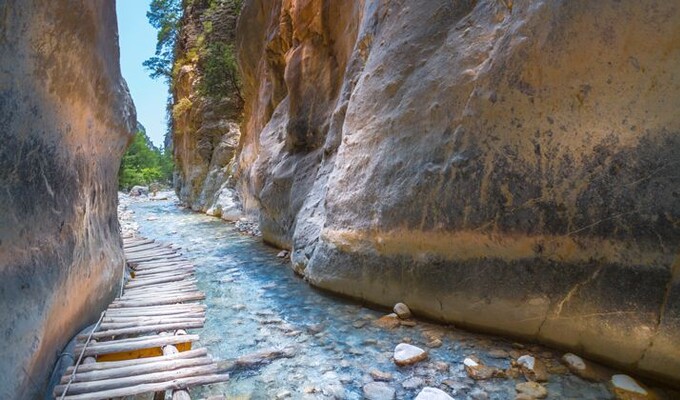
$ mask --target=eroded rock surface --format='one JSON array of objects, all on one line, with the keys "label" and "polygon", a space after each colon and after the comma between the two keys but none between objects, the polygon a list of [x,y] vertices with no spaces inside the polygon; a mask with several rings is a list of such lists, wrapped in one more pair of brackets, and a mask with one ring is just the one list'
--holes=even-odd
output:
[{"label": "eroded rock surface", "polygon": [[67,0],[10,0],[0,2],[0,166],[0,303],[0,325],[4,344],[0,361],[0,399],[42,398],[48,376],[61,349],[72,336],[86,325],[95,322],[100,312],[113,297],[120,286],[123,258],[116,215],[117,175],[120,159],[135,127],[135,112],[125,83],[120,74],[115,1]]},{"label": "eroded rock surface", "polygon": [[238,11],[234,1],[218,2],[187,2],[182,20],[175,66],[173,73],[173,128],[172,145],[177,168],[174,182],[179,199],[192,209],[235,222],[242,216],[240,203],[231,178],[234,167],[233,162],[240,135],[239,123],[243,107],[243,102],[236,84],[224,78],[226,89],[217,95],[209,95],[200,87],[204,72],[209,46],[233,46]]},{"label": "eroded rock surface", "polygon": [[493,1],[408,1],[247,0],[242,11],[237,36],[246,113],[236,174],[239,195],[246,211],[258,215],[264,240],[291,249],[293,268],[313,284],[329,290],[389,306],[403,300],[417,314],[477,329],[521,336],[582,351],[582,355],[680,382],[680,289],[677,258],[680,235],[679,219],[680,105],[680,48],[680,10],[674,2],[625,0],[616,2]]}]

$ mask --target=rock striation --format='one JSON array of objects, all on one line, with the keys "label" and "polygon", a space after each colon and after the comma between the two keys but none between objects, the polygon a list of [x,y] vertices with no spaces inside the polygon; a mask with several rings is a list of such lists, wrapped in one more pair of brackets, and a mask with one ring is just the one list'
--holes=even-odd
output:
[{"label": "rock striation", "polygon": [[117,174],[121,157],[135,127],[135,111],[125,83],[120,74],[115,1],[65,0],[9,0],[0,2],[0,180],[0,302],[0,324],[4,346],[0,360],[0,399],[42,398],[48,376],[61,349],[72,336],[86,325],[93,323],[120,287],[124,263],[116,214]]},{"label": "rock striation", "polygon": [[680,74],[680,10],[674,2],[625,0],[612,2],[498,1],[415,1],[245,0],[236,34],[245,103],[235,180],[243,210],[258,217],[265,241],[290,250],[293,268],[317,287],[388,306],[403,300],[416,314],[476,329],[535,339],[643,373],[680,382],[680,263],[677,258],[680,242],[680,181],[677,166],[680,162]]}]

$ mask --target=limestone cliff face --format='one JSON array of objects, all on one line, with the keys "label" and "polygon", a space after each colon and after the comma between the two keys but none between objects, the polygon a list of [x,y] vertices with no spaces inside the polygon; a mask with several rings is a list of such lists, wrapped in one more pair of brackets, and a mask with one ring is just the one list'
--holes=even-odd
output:
[{"label": "limestone cliff face", "polygon": [[225,78],[224,83],[228,88],[218,95],[207,95],[201,86],[211,45],[233,46],[238,11],[232,1],[211,3],[207,1],[195,1],[187,3],[182,21],[173,81],[173,149],[177,167],[175,186],[180,199],[193,209],[230,220],[237,219],[241,216],[238,200],[231,179],[234,158],[240,135],[239,123],[244,105],[236,85]]},{"label": "limestone cliff face", "polygon": [[680,7],[672,1],[416,1],[246,0],[236,34],[246,102],[237,176],[240,197],[246,212],[259,213],[262,232],[266,241],[292,249],[293,268],[319,287],[387,306],[403,300],[417,313],[464,326],[540,340],[637,371],[680,382],[680,224],[680,89]]},{"label": "limestone cliff face", "polygon": [[0,2],[0,166],[0,303],[0,326],[2,330],[3,347],[0,359],[0,399],[41,398],[48,375],[61,348],[78,331],[95,320],[120,287],[123,259],[116,213],[117,174],[120,158],[135,126],[135,112],[125,83],[120,74],[115,1],[65,0],[9,0]]}]

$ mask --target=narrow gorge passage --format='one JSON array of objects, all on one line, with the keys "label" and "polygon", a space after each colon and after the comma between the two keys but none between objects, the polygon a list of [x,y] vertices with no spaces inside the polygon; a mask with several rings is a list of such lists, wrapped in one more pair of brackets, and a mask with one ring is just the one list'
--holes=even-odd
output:
[{"label": "narrow gorge passage", "polygon": [[[515,398],[517,384],[525,381],[523,376],[502,379],[476,380],[469,377],[462,362],[469,357],[478,357],[481,364],[502,370],[510,368],[511,362],[524,355],[535,355],[546,367],[550,378],[546,386],[550,399],[606,399],[613,398],[605,383],[588,382],[568,372],[560,359],[564,353],[537,345],[517,343],[510,339],[472,333],[464,330],[416,319],[413,326],[377,322],[390,311],[372,309],[316,290],[293,272],[284,259],[277,257],[279,251],[263,244],[259,239],[243,234],[231,224],[180,207],[176,200],[154,201],[131,199],[124,195],[122,203],[128,217],[130,210],[141,235],[180,246],[184,255],[196,265],[197,286],[206,294],[206,323],[197,346],[205,347],[217,358],[230,361],[225,367],[232,373],[229,383],[191,390],[196,398],[218,395],[238,399],[354,399],[391,397],[366,397],[364,385],[378,384],[377,390],[393,387],[398,399],[413,399],[425,386],[444,387],[456,398],[488,399],[501,400]],[[429,360],[412,366],[401,367],[394,365],[393,354],[395,345],[406,341],[429,352]]]},{"label": "narrow gorge passage", "polygon": [[[560,399],[680,400],[680,135],[680,1],[655,0],[0,0],[0,336],[6,344],[0,357],[0,400],[53,398],[55,380],[73,388],[91,399],[121,384],[135,383],[125,394],[168,398],[221,399],[517,400]],[[229,382],[193,390],[195,362]],[[89,328],[118,308],[131,308],[105,322],[119,325],[92,328],[97,341],[80,345]],[[161,344],[197,338],[206,308],[209,316],[196,353],[181,354],[190,343]],[[148,323],[168,313],[194,320],[161,324]],[[111,364],[108,352],[130,347],[122,364]],[[165,248],[172,244],[184,247],[184,256]],[[166,295],[145,293],[151,284]],[[128,236],[136,223],[141,237]]]}]

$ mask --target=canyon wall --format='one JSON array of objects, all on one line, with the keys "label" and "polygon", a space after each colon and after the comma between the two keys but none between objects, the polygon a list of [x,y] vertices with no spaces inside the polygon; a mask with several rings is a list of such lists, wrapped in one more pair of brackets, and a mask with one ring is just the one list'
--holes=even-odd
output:
[{"label": "canyon wall", "polygon": [[[180,200],[192,209],[233,221],[241,216],[239,201],[231,178],[240,134],[239,126],[243,105],[237,81],[235,57],[233,53],[236,24],[239,10],[236,1],[213,2],[199,0],[186,2],[177,45],[172,81],[173,108],[172,113],[172,143],[176,166],[175,187]],[[233,57],[233,72],[227,67]]]},{"label": "canyon wall", "polygon": [[120,159],[135,127],[135,110],[120,72],[115,1],[67,0],[0,0],[0,170],[0,295],[3,348],[0,360],[0,399],[42,398],[48,376],[62,348],[71,337],[86,325],[96,321],[100,313],[120,288],[124,261],[118,230],[116,211],[117,174]]},{"label": "canyon wall", "polygon": [[488,0],[418,1],[246,0],[239,20],[237,40],[245,103],[240,150],[234,175],[244,212],[258,216],[265,241],[291,250],[292,267],[317,287],[386,306],[405,301],[417,314],[479,330],[533,339],[656,377],[680,383],[680,168],[680,7],[676,2],[623,0],[619,1]]}]

